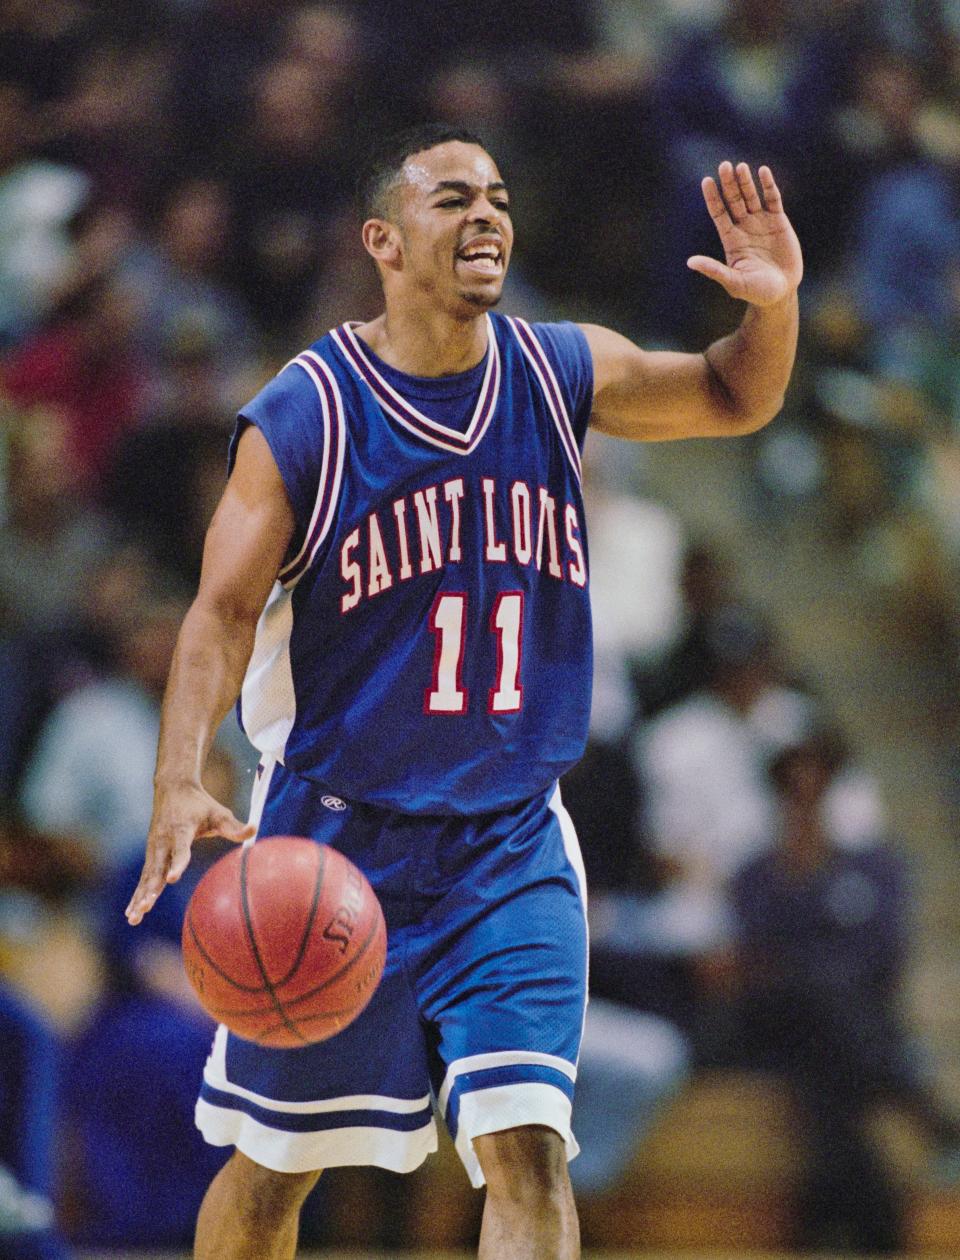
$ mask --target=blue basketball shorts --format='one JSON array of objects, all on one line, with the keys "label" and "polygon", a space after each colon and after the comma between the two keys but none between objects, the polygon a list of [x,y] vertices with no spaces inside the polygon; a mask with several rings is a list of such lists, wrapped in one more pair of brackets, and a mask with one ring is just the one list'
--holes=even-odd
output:
[{"label": "blue basketball shorts", "polygon": [[384,976],[370,1003],[353,1023],[328,1041],[299,1049],[265,1049],[218,1028],[205,1071],[195,1119],[208,1143],[235,1146],[255,1162],[281,1172],[298,1172],[342,1165],[375,1165],[400,1172],[413,1171],[437,1146],[435,1111],[443,1117],[473,1185],[484,1184],[472,1139],[522,1125],[546,1125],[564,1138],[569,1159],[578,1153],[570,1118],[586,1001],[587,949],[583,869],[574,829],[555,789],[503,812],[470,818],[403,815],[340,799],[269,761],[259,771],[250,815],[262,836],[288,834],[312,837],[339,849],[363,870],[381,900],[389,935]]}]

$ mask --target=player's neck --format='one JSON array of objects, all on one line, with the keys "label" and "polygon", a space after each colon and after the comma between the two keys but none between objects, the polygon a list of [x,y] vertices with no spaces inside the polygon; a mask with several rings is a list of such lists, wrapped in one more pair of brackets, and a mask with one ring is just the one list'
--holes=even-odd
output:
[{"label": "player's neck", "polygon": [[484,313],[468,319],[456,319],[444,312],[398,312],[389,308],[384,314],[356,330],[358,336],[386,363],[400,371],[414,376],[439,377],[466,371],[476,366],[483,358],[487,349],[487,325]]}]

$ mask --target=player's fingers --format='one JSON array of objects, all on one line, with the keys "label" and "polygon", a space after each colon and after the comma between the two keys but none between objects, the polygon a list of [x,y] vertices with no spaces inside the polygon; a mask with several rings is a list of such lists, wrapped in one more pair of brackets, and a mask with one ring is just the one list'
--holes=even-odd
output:
[{"label": "player's fingers", "polygon": [[711,217],[721,231],[727,227],[731,226],[732,222],[726,206],[714,179],[708,176],[701,181],[701,187],[705,203]]},{"label": "player's fingers", "polygon": [[736,296],[740,286],[740,282],[736,272],[719,261],[708,256],[695,255],[687,259],[688,268],[718,283],[729,293]]},{"label": "player's fingers", "polygon": [[176,883],[181,877],[189,863],[191,855],[193,841],[201,834],[200,830],[193,824],[185,824],[171,829],[173,844],[165,879],[166,884]]},{"label": "player's fingers", "polygon": [[753,179],[752,173],[747,163],[743,162],[737,164],[736,171],[737,182],[747,208],[752,214],[761,211],[763,207]]},{"label": "player's fingers", "polygon": [[770,168],[766,166],[760,166],[758,173],[763,193],[764,202],[767,210],[775,213],[784,211],[780,192]]},{"label": "player's fingers", "polygon": [[169,864],[169,850],[153,847],[149,850],[141,877],[126,909],[126,916],[131,925],[137,925],[151,908],[164,888]]},{"label": "player's fingers", "polygon": [[240,822],[231,811],[224,808],[210,813],[203,827],[197,834],[201,837],[221,837],[239,843],[251,838],[255,833],[255,828],[252,824]]},{"label": "player's fingers", "polygon": [[731,217],[734,222],[738,222],[746,216],[747,209],[737,176],[732,163],[725,161],[720,164],[718,171],[722,192]]}]

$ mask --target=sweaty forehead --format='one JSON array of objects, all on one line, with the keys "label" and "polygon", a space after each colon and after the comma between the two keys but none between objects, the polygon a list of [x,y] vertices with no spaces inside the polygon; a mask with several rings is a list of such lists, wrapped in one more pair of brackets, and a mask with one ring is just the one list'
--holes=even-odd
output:
[{"label": "sweaty forehead", "polygon": [[412,155],[405,161],[401,175],[401,189],[410,196],[426,196],[442,181],[456,181],[483,188],[501,181],[501,176],[493,160],[487,152],[478,146],[458,141],[451,141]]}]

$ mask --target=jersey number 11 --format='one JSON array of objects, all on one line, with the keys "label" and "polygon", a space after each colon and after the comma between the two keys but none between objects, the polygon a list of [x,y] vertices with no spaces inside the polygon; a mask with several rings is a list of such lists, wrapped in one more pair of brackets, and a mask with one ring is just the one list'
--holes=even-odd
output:
[{"label": "jersey number 11", "polygon": [[[432,686],[425,691],[424,712],[437,714],[466,714],[468,702],[468,691],[462,684],[462,669],[466,646],[466,622],[467,594],[446,592],[437,596],[428,622],[435,639]],[[520,681],[523,615],[523,592],[506,591],[496,597],[488,628],[497,637],[498,657],[495,685],[489,689],[487,711],[494,714],[516,712],[522,708],[522,688]]]}]

